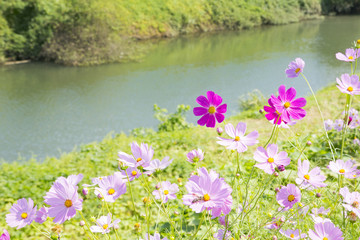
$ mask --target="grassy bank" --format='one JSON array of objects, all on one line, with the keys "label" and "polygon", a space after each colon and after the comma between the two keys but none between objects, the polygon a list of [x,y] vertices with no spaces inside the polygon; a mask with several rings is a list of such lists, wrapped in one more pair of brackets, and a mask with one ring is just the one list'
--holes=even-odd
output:
[{"label": "grassy bank", "polygon": [[284,24],[318,17],[321,13],[321,0],[315,0],[216,0],[154,0],[150,1],[134,0],[110,0],[106,1],[94,0],[18,0],[14,1],[4,0],[0,6],[0,61],[28,59],[49,61],[69,65],[88,65],[119,61],[125,61],[141,57],[147,48],[151,47],[151,43],[142,41],[144,39],[160,37],[172,37],[181,34],[228,29],[237,30],[267,24]]},{"label": "grassy bank", "polygon": [[[0,184],[0,229],[6,228],[10,230],[12,239],[43,239],[30,226],[20,230],[10,229],[5,224],[5,216],[13,203],[18,199],[23,197],[27,198],[31,197],[37,204],[41,204],[44,195],[57,177],[81,173],[85,176],[81,184],[91,182],[90,178],[112,174],[118,168],[117,151],[131,152],[129,145],[132,141],[143,142],[152,145],[155,151],[155,158],[161,159],[165,156],[170,156],[174,161],[166,170],[167,179],[174,182],[184,179],[178,184],[184,184],[194,167],[185,160],[187,151],[197,148],[203,149],[206,153],[204,162],[208,168],[214,168],[229,182],[234,166],[228,159],[233,157],[230,151],[224,151],[224,148],[216,143],[216,130],[197,126],[188,126],[179,116],[173,115],[170,119],[158,112],[158,118],[163,121],[158,132],[151,130],[136,130],[129,136],[122,134],[108,137],[101,142],[82,146],[79,150],[64,155],[59,158],[49,158],[41,163],[34,159],[26,163],[5,163],[1,165]],[[325,167],[331,157],[321,128],[322,123],[313,99],[308,97],[308,104],[305,108],[309,115],[289,130],[282,129],[279,136],[282,148],[288,152],[292,161],[289,170],[296,169],[297,164],[295,160],[299,155],[301,147],[310,139],[314,144],[305,150],[307,157],[321,167]],[[261,141],[265,141],[271,132],[271,126],[258,110],[264,103],[256,101],[249,101],[250,104],[243,104],[244,112],[225,120],[234,124],[240,121],[245,121],[248,125],[247,132],[255,130],[259,131]],[[334,119],[339,117],[345,102],[344,97],[334,85],[317,92],[326,119]],[[134,218],[130,217],[134,215],[129,193],[119,199],[115,208],[115,214],[121,218],[120,229],[121,234],[133,240],[139,232],[133,227],[136,222]],[[85,239],[84,232],[79,232],[78,222],[82,219],[78,216],[62,226],[64,236],[60,239]],[[89,217],[100,211],[99,202],[91,192],[89,199],[84,202],[87,206],[84,214]],[[135,184],[133,189],[137,208],[142,212],[144,208],[141,199],[146,196],[139,184]],[[241,163],[243,171],[249,171],[252,163],[252,155],[255,145],[242,157]],[[353,147],[351,137],[345,151],[346,156],[357,159],[359,147]],[[193,228],[198,224],[198,220],[191,210],[185,207],[181,209],[171,209],[171,211],[184,211],[193,222],[188,228]],[[167,227],[167,219],[157,217],[159,212],[152,212],[153,221],[158,221],[159,230]],[[334,142],[336,148],[340,146],[339,136],[334,132],[330,136]],[[50,230],[55,225],[49,219],[44,225],[44,229]],[[358,109],[360,105],[358,101],[354,101],[353,107]],[[140,217],[137,222],[144,225],[145,219]],[[140,233],[146,232],[145,227],[140,227]],[[336,178],[331,178],[327,180],[337,182]],[[185,108],[180,108],[179,115]],[[259,146],[265,143],[260,141]],[[264,229],[264,238],[267,233]],[[292,177],[297,177],[295,172]],[[261,172],[257,170],[255,174]],[[268,200],[264,199],[264,204]]]}]

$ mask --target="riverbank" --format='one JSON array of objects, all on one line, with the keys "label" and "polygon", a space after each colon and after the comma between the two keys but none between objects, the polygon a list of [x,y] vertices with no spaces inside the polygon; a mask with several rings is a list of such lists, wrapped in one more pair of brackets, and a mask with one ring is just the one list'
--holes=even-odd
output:
[{"label": "riverbank", "polygon": [[[119,134],[108,137],[101,142],[81,146],[78,151],[65,154],[58,158],[49,158],[41,163],[33,159],[26,163],[5,163],[1,165],[0,184],[0,229],[7,228],[5,221],[5,215],[12,204],[18,199],[24,197],[34,199],[35,203],[40,204],[43,196],[57,177],[81,173],[85,176],[81,184],[90,182],[90,178],[111,174],[118,169],[117,152],[122,151],[130,153],[130,143],[134,141],[148,143],[155,149],[155,158],[161,159],[166,156],[170,156],[174,161],[166,171],[169,181],[176,182],[178,178],[187,179],[187,174],[193,167],[186,160],[186,154],[190,149],[200,148],[205,151],[205,160],[207,167],[225,173],[232,172],[233,166],[228,162],[229,152],[225,152],[222,146],[216,143],[216,130],[203,127],[196,126],[172,131],[164,131],[156,132],[152,130],[140,131],[131,135]],[[307,156],[312,162],[315,158],[318,166],[324,167],[328,161],[329,154],[321,127],[322,123],[313,98],[309,96],[306,108],[308,115],[289,130],[282,128],[279,135],[282,147],[290,154],[291,159],[296,159],[299,155],[299,150],[309,139],[314,144],[305,150]],[[248,126],[248,133],[254,130],[258,130],[262,141],[266,140],[266,136],[270,136],[271,125],[258,110],[261,108],[261,102],[253,105],[241,113],[227,119],[220,126],[230,122],[234,124],[240,121],[246,122]],[[345,98],[334,85],[317,92],[317,96],[322,108],[325,119],[334,119],[339,117],[345,103]],[[120,201],[120,206],[115,208],[115,213],[119,216],[124,216],[120,225],[120,229],[123,236],[134,236],[133,226],[135,222],[127,220],[125,216],[132,216],[130,196],[126,193]],[[63,226],[65,236],[61,239],[78,239],[82,233],[75,230],[81,218],[77,217]],[[10,229],[12,239],[39,239],[40,237],[32,228],[28,227],[19,231]],[[243,169],[248,171],[252,161],[252,154],[257,146],[253,146],[243,157]],[[344,153],[349,157],[358,158],[359,147],[352,147],[352,140],[348,138],[349,143]],[[96,201],[87,201],[86,215],[91,216],[98,212]],[[142,197],[140,185],[134,185],[134,194],[138,203]],[[44,225],[48,230],[55,225],[49,220]],[[293,161],[288,169],[296,169],[297,163]],[[358,110],[360,106],[358,101],[354,101],[353,107]],[[334,141],[335,147],[338,147],[338,142]],[[146,220],[140,219],[141,223]],[[142,209],[142,205],[137,206]]]},{"label": "riverbank", "polygon": [[321,0],[277,0],[273,1],[259,0],[249,1],[227,0],[214,0],[196,1],[192,0],[176,1],[160,0],[149,2],[139,0],[127,1],[102,1],[98,0],[86,1],[81,0],[75,1],[62,0],[58,1],[51,1],[38,0],[34,1],[5,1],[0,10],[0,62],[27,59],[38,61],[49,61],[61,64],[77,66],[92,65],[113,62],[121,62],[140,59],[152,46],[152,41],[145,41],[154,38],[173,37],[184,34],[225,30],[236,30],[252,28],[258,26],[284,24],[320,17],[322,11]]}]

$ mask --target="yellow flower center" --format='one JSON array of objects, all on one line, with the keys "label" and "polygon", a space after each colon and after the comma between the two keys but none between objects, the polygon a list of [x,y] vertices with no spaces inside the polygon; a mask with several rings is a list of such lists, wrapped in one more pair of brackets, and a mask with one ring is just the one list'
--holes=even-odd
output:
[{"label": "yellow flower center", "polygon": [[290,237],[293,238],[296,236],[293,234],[291,234]]},{"label": "yellow flower center", "polygon": [[339,172],[340,173],[345,173],[345,170],[344,169],[340,169]]},{"label": "yellow flower center", "polygon": [[269,157],[267,161],[269,162],[267,163],[273,163],[274,161],[275,160],[271,157],[270,158]]},{"label": "yellow flower center", "polygon": [[309,178],[311,177],[307,174],[303,176],[305,177],[304,178],[307,180],[311,179]]},{"label": "yellow flower center", "polygon": [[136,159],[137,162],[139,162],[143,159],[139,157],[139,158]]},{"label": "yellow flower center", "polygon": [[358,38],[357,43],[360,44],[360,39],[359,40]]},{"label": "yellow flower center", "polygon": [[103,180],[103,177],[99,177],[99,180]]},{"label": "yellow flower center", "polygon": [[108,228],[108,224],[104,224],[103,227],[103,229],[107,229]]},{"label": "yellow flower center", "polygon": [[350,56],[347,58],[352,60],[353,58],[353,56]]},{"label": "yellow flower center", "polygon": [[290,107],[290,103],[289,102],[285,102],[284,106],[285,108],[289,108]]},{"label": "yellow flower center", "polygon": [[164,194],[167,195],[169,194],[169,191],[168,190],[164,190]]},{"label": "yellow flower center", "polygon": [[116,191],[112,188],[111,187],[108,191],[109,196],[110,195],[113,195],[115,192]]},{"label": "yellow flower center", "polygon": [[328,238],[326,237],[324,237],[323,240],[328,240]]},{"label": "yellow flower center", "polygon": [[217,111],[216,110],[214,106],[210,106],[208,110],[208,113],[213,114]]},{"label": "yellow flower center", "polygon": [[135,170],[131,172],[132,176],[136,176],[137,174],[137,172]]},{"label": "yellow flower center", "polygon": [[240,137],[238,136],[236,136],[234,140],[236,141],[240,141]]},{"label": "yellow flower center", "polygon": [[73,205],[71,200],[67,199],[64,204],[67,208],[69,208]]},{"label": "yellow flower center", "polygon": [[295,73],[299,73],[301,69],[299,68],[298,67],[295,71]]},{"label": "yellow flower center", "polygon": [[210,200],[210,196],[207,194],[205,194],[203,198],[205,202],[206,201],[209,201]]},{"label": "yellow flower center", "polygon": [[352,88],[351,86],[347,88],[347,91],[352,92],[353,90],[353,86]]},{"label": "yellow flower center", "polygon": [[29,215],[25,212],[21,214],[21,218],[24,219],[26,219],[28,216]]},{"label": "yellow flower center", "polygon": [[293,195],[289,195],[288,197],[288,201],[291,202],[295,200],[295,196]]},{"label": "yellow flower center", "polygon": [[354,208],[358,208],[360,205],[360,203],[356,201],[355,200],[352,204],[352,205]]}]

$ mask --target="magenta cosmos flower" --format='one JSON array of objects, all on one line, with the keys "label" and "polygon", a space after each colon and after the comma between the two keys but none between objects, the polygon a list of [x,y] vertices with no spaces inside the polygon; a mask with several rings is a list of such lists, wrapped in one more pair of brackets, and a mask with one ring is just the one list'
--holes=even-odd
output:
[{"label": "magenta cosmos flower", "polygon": [[151,161],[150,160],[149,166],[148,166],[143,169],[148,170],[144,173],[148,174],[151,174],[155,172],[163,170],[170,165],[173,160],[168,157],[164,157],[162,161],[158,160],[160,159],[155,159]]},{"label": "magenta cosmos flower", "polygon": [[343,93],[345,93],[351,95],[359,95],[360,93],[360,86],[359,77],[356,75],[342,74],[340,78],[341,79],[337,78],[336,80],[338,84],[337,86],[339,90]]},{"label": "magenta cosmos flower", "polygon": [[298,240],[299,239],[303,239],[307,237],[307,234],[306,233],[302,233],[300,238],[300,234],[299,229],[293,230],[290,229],[286,230],[280,229],[280,233],[284,236],[290,239]]},{"label": "magenta cosmos flower", "polygon": [[98,187],[95,188],[95,194],[99,196],[100,195],[103,201],[109,202],[113,202],[123,194],[126,193],[126,180],[123,179],[123,175],[117,172],[112,175],[108,176],[104,178],[98,182]]},{"label": "magenta cosmos flower", "polygon": [[168,240],[168,238],[164,237],[166,238],[161,239],[161,237],[159,233],[155,233],[152,237],[151,234],[149,239],[148,235],[150,234],[146,234],[145,237],[146,240]]},{"label": "magenta cosmos flower", "polygon": [[154,153],[154,151],[151,146],[149,148],[148,144],[141,143],[140,147],[137,143],[138,142],[133,142],[131,145],[131,149],[133,156],[130,155],[124,152],[118,152],[118,160],[124,164],[125,166],[132,167],[138,167],[140,166],[145,167],[149,166]]},{"label": "magenta cosmos flower", "polygon": [[10,240],[10,236],[7,230],[5,229],[4,228],[3,233],[0,237],[0,240]]},{"label": "magenta cosmos flower", "polygon": [[54,217],[54,223],[61,224],[75,216],[77,210],[82,210],[82,201],[79,197],[77,191],[78,187],[73,185],[71,182],[64,178],[59,178],[61,179],[56,180],[51,188],[44,198],[44,202],[49,205],[48,212],[49,217]]},{"label": "magenta cosmos flower", "polygon": [[281,206],[283,206],[285,211],[288,210],[293,207],[293,205],[301,200],[301,193],[299,188],[298,188],[293,184],[289,184],[285,187],[282,187],[280,190],[277,194],[276,198],[278,202]]},{"label": "magenta cosmos flower", "polygon": [[286,166],[290,164],[290,158],[288,158],[288,154],[284,151],[282,151],[278,153],[278,146],[275,144],[269,144],[266,150],[262,147],[258,147],[254,154],[254,159],[259,163],[254,166],[257,167],[265,172],[269,174],[273,174],[275,170],[275,168],[281,165]]},{"label": "magenta cosmos flower", "polygon": [[331,222],[322,222],[315,224],[314,229],[315,230],[311,230],[311,228],[308,233],[310,239],[315,240],[341,240],[345,239],[342,236],[342,231]]},{"label": "magenta cosmos flower", "polygon": [[117,224],[121,221],[118,219],[112,221],[112,216],[110,212],[107,216],[102,216],[98,219],[96,220],[96,224],[95,226],[91,226],[90,229],[93,232],[105,234],[110,232],[111,228],[118,225]]},{"label": "magenta cosmos flower", "polygon": [[357,170],[357,168],[353,166],[354,164],[355,163],[351,160],[349,160],[345,162],[344,161],[339,159],[340,160],[332,161],[330,162],[328,166],[329,169],[334,172],[341,175],[344,175],[344,177],[350,179],[357,178],[359,174],[359,170]]},{"label": "magenta cosmos flower", "polygon": [[340,52],[336,53],[336,58],[341,61],[350,62],[354,62],[357,57],[358,59],[358,50],[352,49],[353,48],[349,48],[345,50],[345,54],[344,54]]},{"label": "magenta cosmos flower", "polygon": [[326,187],[327,186],[324,182],[326,178],[324,175],[321,175],[321,172],[319,167],[315,167],[310,172],[309,166],[310,164],[308,160],[304,160],[302,164],[300,158],[298,161],[298,178],[296,179],[296,183],[302,187],[310,190],[322,187]]},{"label": "magenta cosmos flower", "polygon": [[[266,114],[265,115],[266,119],[273,123],[273,124],[277,124],[279,125],[283,122],[280,114],[276,109],[271,100],[271,98],[267,100],[270,106],[264,106],[264,111],[268,113]],[[285,123],[286,125],[286,122]]]},{"label": "magenta cosmos flower", "polygon": [[194,115],[197,116],[202,116],[198,121],[197,123],[203,127],[206,123],[206,127],[209,127],[214,128],[216,123],[216,121],[220,123],[224,121],[225,116],[223,115],[226,113],[227,109],[227,104],[224,104],[220,105],[222,102],[222,98],[218,95],[211,91],[207,91],[207,97],[206,97],[202,95],[198,97],[197,96],[196,102],[202,106],[203,107],[195,107],[193,110]]},{"label": "magenta cosmos flower", "polygon": [[288,78],[294,78],[299,76],[299,75],[303,70],[305,66],[305,62],[300,58],[296,58],[295,61],[290,62],[287,69],[286,68],[285,72]]},{"label": "magenta cosmos flower", "polygon": [[289,88],[287,91],[285,86],[281,85],[279,88],[279,96],[277,97],[276,98],[273,94],[271,97],[271,101],[275,108],[281,115],[282,120],[286,122],[290,122],[292,118],[294,120],[299,120],[305,117],[306,116],[306,112],[303,108],[306,104],[306,99],[304,98],[299,98],[295,99],[296,94],[296,90],[293,88]]},{"label": "magenta cosmos flower", "polygon": [[223,138],[221,137],[216,137],[221,141],[217,141],[218,144],[222,145],[227,147],[227,149],[237,150],[239,153],[244,152],[247,150],[247,146],[251,146],[256,144],[259,142],[257,139],[259,135],[257,131],[252,132],[246,136],[245,137],[246,127],[246,123],[240,122],[237,125],[236,130],[234,127],[231,123],[225,125],[225,132],[232,138],[230,139]]},{"label": "magenta cosmos flower", "polygon": [[343,197],[343,205],[346,210],[353,212],[359,217],[360,217],[360,193],[356,192],[352,192],[351,194],[347,187],[345,187],[340,189],[340,193]]},{"label": "magenta cosmos flower", "polygon": [[11,227],[17,227],[17,229],[19,229],[31,224],[34,219],[35,219],[37,209],[36,205],[34,208],[34,203],[32,199],[30,198],[27,200],[24,198],[17,200],[17,203],[13,204],[10,210],[10,213],[6,215],[6,220],[7,224]]},{"label": "magenta cosmos flower", "polygon": [[187,161],[189,161],[191,163],[196,163],[202,161],[204,158],[204,152],[200,149],[195,149],[193,150],[188,153],[187,154]]},{"label": "magenta cosmos flower", "polygon": [[176,199],[176,193],[179,192],[179,189],[177,184],[172,184],[168,181],[164,181],[160,183],[160,188],[157,190],[153,191],[153,193],[152,193],[155,197],[155,199],[159,199],[163,202],[161,203],[165,203],[169,200],[167,199]]},{"label": "magenta cosmos flower", "polygon": [[[186,188],[188,193],[183,196],[183,201],[184,205],[188,205],[193,210],[197,213],[199,213],[205,210],[210,210],[216,208],[220,208],[220,214],[222,211],[225,215],[229,213],[228,208],[225,204],[232,204],[232,199],[231,194],[232,190],[230,186],[225,182],[223,178],[219,178],[217,173],[213,171],[208,172],[205,167],[198,169],[198,175],[191,176],[186,184]],[[231,199],[231,201],[223,201],[226,199]]]},{"label": "magenta cosmos flower", "polygon": [[35,221],[36,222],[40,224],[44,223],[48,217],[48,209],[47,207],[43,207],[39,209],[36,214]]}]

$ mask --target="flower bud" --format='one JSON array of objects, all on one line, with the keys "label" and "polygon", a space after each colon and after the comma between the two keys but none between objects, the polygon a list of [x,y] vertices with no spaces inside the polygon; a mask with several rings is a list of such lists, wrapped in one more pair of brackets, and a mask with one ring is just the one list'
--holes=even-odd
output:
[{"label": "flower bud", "polygon": [[260,108],[259,113],[263,114],[265,112],[263,111],[265,110],[261,109]]},{"label": "flower bud", "polygon": [[350,221],[354,222],[358,219],[357,218],[356,212],[355,214],[352,210],[351,212],[349,212],[348,216]]},{"label": "flower bud", "polygon": [[84,196],[88,195],[89,192],[88,187],[87,189],[86,187],[82,189],[82,193]]},{"label": "flower bud", "polygon": [[181,178],[177,178],[177,180],[179,183],[183,181],[182,180]]},{"label": "flower bud", "polygon": [[158,185],[157,183],[155,187],[157,190],[160,189],[161,186],[159,182]]},{"label": "flower bud", "polygon": [[312,142],[311,141],[307,141],[306,145],[309,146],[313,145],[312,144]]},{"label": "flower bud", "polygon": [[85,221],[81,220],[79,223],[79,224],[81,227],[85,225]]},{"label": "flower bud", "polygon": [[276,177],[280,176],[279,175],[279,173],[275,172],[272,174]]},{"label": "flower bud", "polygon": [[279,165],[278,168],[279,171],[281,172],[285,170],[285,166],[283,165]]},{"label": "flower bud", "polygon": [[281,190],[279,188],[275,188],[275,192],[279,192]]},{"label": "flower bud", "polygon": [[277,240],[278,239],[277,236],[273,235],[272,238],[272,240]]},{"label": "flower bud", "polygon": [[140,227],[140,223],[135,223],[134,226],[135,229],[139,229]]},{"label": "flower bud", "polygon": [[239,179],[240,175],[239,172],[238,174],[237,172],[236,177],[238,177]]},{"label": "flower bud", "polygon": [[220,135],[223,133],[223,129],[220,127],[219,127],[216,129],[219,136]]},{"label": "flower bud", "polygon": [[321,193],[316,193],[316,197],[319,198],[321,197]]},{"label": "flower bud", "polygon": [[91,222],[96,222],[96,219],[93,215],[90,219]]},{"label": "flower bud", "polygon": [[178,211],[174,211],[174,215],[179,215],[179,212]]},{"label": "flower bud", "polygon": [[100,193],[97,195],[98,199],[103,199],[103,197],[101,193]]}]

